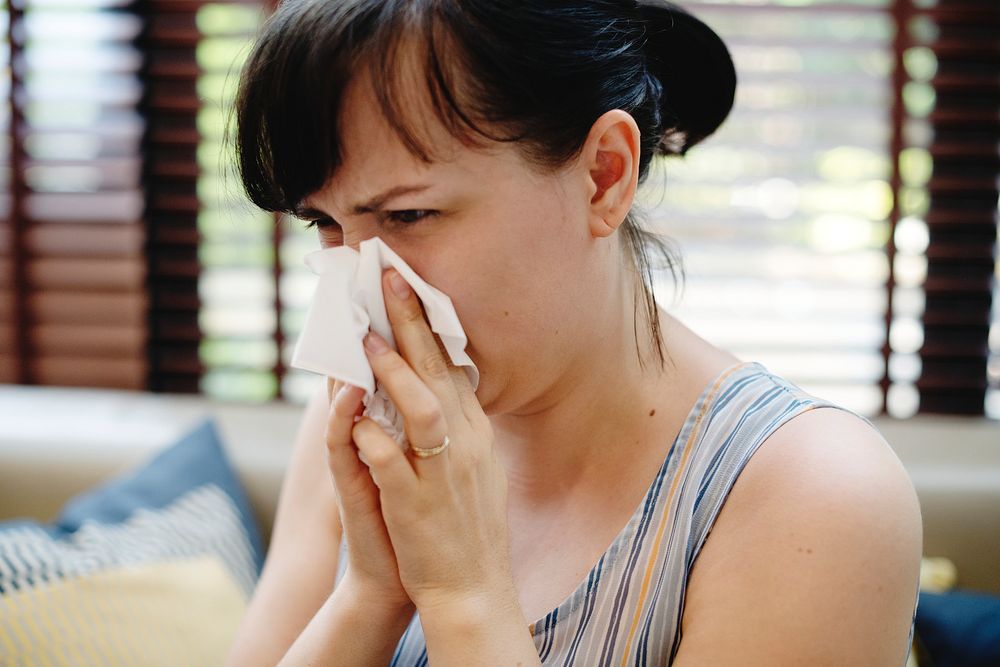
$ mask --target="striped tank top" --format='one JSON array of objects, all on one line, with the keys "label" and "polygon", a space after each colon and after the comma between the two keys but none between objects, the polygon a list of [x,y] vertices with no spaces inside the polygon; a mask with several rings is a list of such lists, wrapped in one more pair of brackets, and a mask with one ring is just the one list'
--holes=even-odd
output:
[{"label": "striped tank top", "polygon": [[[767,371],[760,363],[750,362],[730,367],[705,387],[685,421],[644,498],[620,533],[573,593],[557,607],[529,626],[543,665],[660,666],[671,663],[681,640],[680,625],[689,573],[729,493],[748,460],[769,435],[793,417],[818,407],[844,408],[808,394],[795,385]],[[398,643],[391,667],[426,667],[428,654],[417,613]],[[347,561],[342,544],[339,579]],[[907,645],[912,644],[913,621]]]}]

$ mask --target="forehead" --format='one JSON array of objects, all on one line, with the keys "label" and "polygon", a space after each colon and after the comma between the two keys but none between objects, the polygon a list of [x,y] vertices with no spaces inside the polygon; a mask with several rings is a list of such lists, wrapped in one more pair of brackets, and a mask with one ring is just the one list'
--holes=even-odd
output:
[{"label": "forehead", "polygon": [[342,161],[333,177],[349,174],[357,170],[386,177],[426,170],[438,162],[446,163],[460,158],[464,148],[459,140],[446,130],[434,113],[428,94],[412,83],[414,77],[406,77],[407,83],[401,83],[393,93],[399,96],[396,102],[405,115],[402,120],[422,144],[432,151],[432,162],[428,163],[410,149],[398,131],[386,117],[375,93],[370,76],[364,71],[351,80],[345,90],[338,116],[339,141]]},{"label": "forehead", "polygon": [[511,145],[495,143],[475,145],[448,131],[433,106],[433,102],[421,77],[408,71],[393,88],[398,97],[395,102],[404,116],[401,120],[428,154],[425,161],[409,147],[399,132],[385,116],[365,67],[345,87],[338,116],[340,163],[322,190],[307,198],[307,202],[323,200],[345,208],[352,202],[397,186],[418,182],[457,187],[474,183],[516,164],[520,159]]}]

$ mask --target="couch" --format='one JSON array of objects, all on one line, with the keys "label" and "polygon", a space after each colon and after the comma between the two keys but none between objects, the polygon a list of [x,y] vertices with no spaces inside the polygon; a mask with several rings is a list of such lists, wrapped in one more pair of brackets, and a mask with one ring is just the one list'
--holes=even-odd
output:
[{"label": "couch", "polygon": [[[68,498],[135,465],[171,443],[209,415],[215,419],[228,454],[246,488],[265,543],[269,538],[282,477],[302,410],[300,406],[277,402],[264,405],[230,404],[197,397],[105,390],[32,387],[0,385],[0,521],[20,516],[49,521]],[[951,559],[957,569],[957,587],[1000,594],[1000,423],[983,419],[922,416],[907,420],[878,419],[874,420],[911,475],[920,499],[924,524],[924,555]]]}]

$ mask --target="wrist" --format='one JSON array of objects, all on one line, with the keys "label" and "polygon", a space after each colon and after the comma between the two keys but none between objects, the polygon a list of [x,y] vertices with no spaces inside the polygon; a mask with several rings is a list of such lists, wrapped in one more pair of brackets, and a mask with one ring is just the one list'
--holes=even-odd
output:
[{"label": "wrist", "polygon": [[381,587],[370,584],[351,576],[349,569],[331,595],[331,601],[336,599],[336,604],[356,609],[363,609],[366,614],[375,614],[374,620],[378,619],[385,623],[401,622],[408,624],[416,609],[415,605],[403,594],[389,594]]},{"label": "wrist", "polygon": [[474,633],[478,629],[496,629],[498,625],[527,626],[515,590],[490,593],[486,591],[428,601],[422,604],[418,608],[425,633],[436,628],[465,633]]},{"label": "wrist", "polygon": [[515,591],[471,596],[418,606],[422,628],[427,647],[428,663],[448,667],[457,666],[466,667],[491,666],[499,664],[540,665],[537,649]]},{"label": "wrist", "polygon": [[333,661],[339,665],[363,665],[386,664],[391,660],[394,650],[412,618],[414,608],[412,604],[386,603],[385,598],[351,578],[345,577],[339,583],[288,650],[281,662],[281,666],[329,664]]}]

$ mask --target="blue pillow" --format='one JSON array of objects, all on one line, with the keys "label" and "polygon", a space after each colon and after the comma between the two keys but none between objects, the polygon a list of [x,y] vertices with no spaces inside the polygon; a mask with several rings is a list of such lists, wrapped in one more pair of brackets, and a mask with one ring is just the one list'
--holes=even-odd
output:
[{"label": "blue pillow", "polygon": [[161,452],[139,469],[71,499],[51,525],[22,520],[0,523],[0,595],[76,576],[125,566],[187,559],[210,555],[217,557],[249,598],[265,558],[262,543],[247,496],[227,459],[212,421],[206,421],[178,442]]},{"label": "blue pillow", "polygon": [[945,593],[921,592],[916,617],[916,633],[930,657],[934,667],[995,667],[1000,665],[1000,596],[964,591],[953,591]]}]

